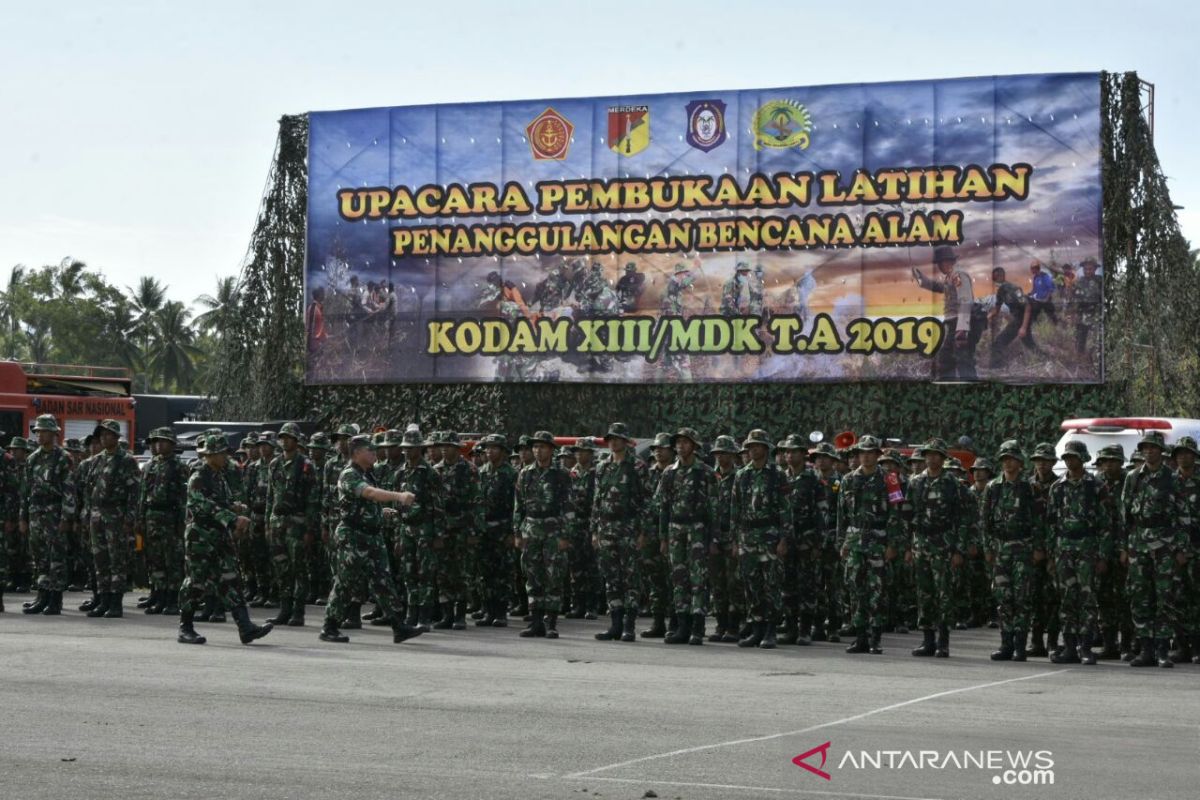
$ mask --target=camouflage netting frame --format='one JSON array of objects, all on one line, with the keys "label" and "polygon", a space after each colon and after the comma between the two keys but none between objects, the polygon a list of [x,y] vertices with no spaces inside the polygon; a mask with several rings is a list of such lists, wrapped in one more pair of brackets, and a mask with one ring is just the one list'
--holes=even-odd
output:
[{"label": "camouflage netting frame", "polygon": [[1200,290],[1195,261],[1179,228],[1146,122],[1136,73],[1102,74],[1102,153],[1104,176],[1107,385],[996,385],[932,386],[925,384],[554,385],[554,384],[303,386],[303,290],[307,117],[282,118],[275,160],[242,273],[238,326],[223,335],[220,360],[226,367],[211,390],[215,419],[309,418],[328,424],[351,420],[373,426],[419,422],[423,427],[515,433],[546,429],[565,434],[601,434],[607,421],[621,418],[640,436],[688,423],[709,436],[763,427],[780,439],[788,432],[857,430],[912,440],[937,434],[951,440],[968,433],[985,452],[1012,436],[1029,443],[1056,438],[1063,417],[1129,413],[1200,414],[1196,342],[1200,341]]}]

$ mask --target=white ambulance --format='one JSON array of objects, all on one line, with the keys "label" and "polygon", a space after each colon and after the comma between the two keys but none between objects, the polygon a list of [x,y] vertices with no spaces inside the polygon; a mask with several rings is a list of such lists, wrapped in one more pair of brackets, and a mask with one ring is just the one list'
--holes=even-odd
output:
[{"label": "white ambulance", "polygon": [[[1191,436],[1200,441],[1200,420],[1181,418],[1135,417],[1116,417],[1112,418],[1085,418],[1064,420],[1061,424],[1062,435],[1056,445],[1056,453],[1061,457],[1069,440],[1083,440],[1093,458],[1101,447],[1117,444],[1122,446],[1127,460],[1131,457],[1143,435],[1149,431],[1161,431],[1169,447],[1182,436]],[[1060,460],[1055,466],[1055,471],[1059,473],[1065,472],[1065,467]],[[1089,464],[1088,468],[1093,469],[1095,464]]]}]

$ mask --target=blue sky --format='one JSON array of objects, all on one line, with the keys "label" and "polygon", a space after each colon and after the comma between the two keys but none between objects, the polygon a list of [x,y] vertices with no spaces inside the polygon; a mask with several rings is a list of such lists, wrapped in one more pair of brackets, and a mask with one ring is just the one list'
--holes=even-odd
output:
[{"label": "blue sky", "polygon": [[1200,14],[1193,3],[1026,2],[958,4],[945,20],[894,4],[724,3],[692,1],[635,4],[531,3],[404,4],[361,6],[290,2],[176,4],[145,2],[27,4],[0,9],[0,97],[4,110],[0,150],[6,154],[0,196],[0,268],[56,262],[66,254],[83,259],[121,286],[152,273],[171,286],[171,295],[188,300],[240,267],[272,154],[278,116],[310,110],[567,96],[621,95],[1003,74],[1135,69],[1158,86],[1156,141],[1186,235],[1200,243],[1200,153],[1193,143],[1200,120],[1195,79],[1200,62],[1194,42]]}]

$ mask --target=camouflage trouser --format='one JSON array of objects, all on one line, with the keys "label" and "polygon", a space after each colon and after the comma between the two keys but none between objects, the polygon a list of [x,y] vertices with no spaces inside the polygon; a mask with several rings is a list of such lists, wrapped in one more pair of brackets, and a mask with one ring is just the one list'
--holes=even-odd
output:
[{"label": "camouflage trouser", "polygon": [[1001,630],[1006,631],[1028,631],[1031,618],[1032,558],[1032,546],[1026,541],[1013,541],[1000,544],[993,560],[993,594],[998,611]]},{"label": "camouflage trouser", "polygon": [[3,540],[0,540],[0,594],[7,590],[7,585],[9,578],[9,554],[8,549],[7,534],[4,534]]},{"label": "camouflage trouser", "polygon": [[955,622],[954,615],[956,606],[953,593],[953,581],[955,576],[965,570],[952,568],[951,554],[938,543],[919,541],[914,549],[913,567],[918,607],[918,627],[927,630],[951,625]]},{"label": "camouflage trouser", "polygon": [[781,602],[784,613],[796,619],[803,615],[811,615],[815,609],[819,564],[819,546],[818,535],[814,533],[799,533],[789,541],[787,553],[781,560]]},{"label": "camouflage trouser", "polygon": [[267,522],[265,515],[255,514],[251,517],[251,525],[245,536],[236,542],[239,563],[246,583],[252,583],[259,596],[263,598],[276,598],[278,590],[272,568],[271,551],[268,541]]},{"label": "camouflage trouser", "polygon": [[992,618],[995,612],[990,584],[990,570],[981,548],[975,558],[968,559],[966,566],[968,593],[968,605],[971,615],[981,624],[987,624]]},{"label": "camouflage trouser", "polygon": [[1127,589],[1135,631],[1138,637],[1165,638],[1172,636],[1174,626],[1180,621],[1174,592],[1175,552],[1162,531],[1150,530],[1136,530],[1130,533],[1129,566]]},{"label": "camouflage trouser", "polygon": [[637,548],[636,535],[633,525],[620,521],[597,520],[593,527],[597,540],[595,552],[599,570],[604,582],[607,602],[610,609],[636,609],[638,605],[641,561]]},{"label": "camouflage trouser", "polygon": [[916,619],[919,597],[915,556],[913,563],[906,562],[902,554],[887,564],[885,570],[885,582],[887,602],[886,616],[890,624],[908,626]]},{"label": "camouflage trouser", "polygon": [[719,541],[718,546],[719,552],[715,554],[710,553],[708,558],[709,580],[711,591],[711,608],[713,615],[720,619],[724,616],[728,616],[730,626],[739,623],[743,613],[744,600],[737,556],[734,552],[732,543],[728,541]]},{"label": "camouflage trouser", "polygon": [[439,603],[455,603],[464,600],[464,565],[467,531],[460,528],[453,530],[443,530],[441,535],[443,544],[437,560],[435,573]]},{"label": "camouflage trouser", "polygon": [[828,532],[822,536],[819,564],[818,582],[814,620],[821,624],[828,623],[831,630],[836,631],[842,623],[843,619],[844,572],[839,549],[832,534]]},{"label": "camouflage trouser", "polygon": [[507,605],[509,598],[509,561],[512,550],[511,540],[512,536],[511,523],[507,521],[486,522],[484,530],[480,537],[477,553],[480,594],[485,610],[494,608],[507,614]]},{"label": "camouflage trouser", "polygon": [[1096,556],[1092,548],[1080,547],[1067,542],[1061,542],[1055,560],[1055,577],[1059,595],[1059,609],[1062,633],[1072,635],[1081,635],[1090,633],[1098,623],[1099,614],[1095,588],[1094,563]]},{"label": "camouflage trouser", "polygon": [[[94,578],[94,564],[90,550],[90,532],[81,515],[77,514],[72,519],[72,529],[68,536],[70,555],[67,568],[67,577],[68,583],[77,583],[81,585],[92,585]],[[180,527],[180,550],[182,547],[182,527]],[[182,553],[180,559],[180,574],[182,577]]]},{"label": "camouflage trouser", "polygon": [[1200,559],[1200,548],[1193,546],[1189,552],[1190,557],[1186,566],[1176,569],[1174,594],[1178,598],[1179,614],[1178,626],[1186,633],[1193,636],[1200,636]]},{"label": "camouflage trouser", "polygon": [[1108,569],[1103,573],[1097,575],[1097,601],[1100,623],[1103,629],[1119,632],[1127,641],[1133,638],[1133,626],[1127,594],[1128,566],[1121,563],[1118,557],[1112,557],[1106,561]]},{"label": "camouflage trouser", "polygon": [[579,608],[592,608],[597,586],[597,576],[596,557],[591,540],[591,519],[584,517],[577,517],[569,525],[571,548],[568,552],[568,566],[571,595],[574,605]]},{"label": "camouflage trouser", "polygon": [[400,557],[403,564],[404,577],[407,594],[407,603],[411,614],[412,610],[425,606],[432,606],[435,600],[435,579],[438,568],[439,551],[433,549],[431,545],[435,532],[431,522],[413,525],[401,524],[399,530]]},{"label": "camouflage trouser", "polygon": [[651,612],[657,615],[666,613],[672,594],[668,559],[661,551],[661,541],[656,534],[647,533],[643,546],[639,549],[640,569],[643,593],[647,596],[648,606]]},{"label": "camouflage trouser", "polygon": [[38,589],[46,591],[62,591],[66,589],[67,573],[67,534],[62,531],[62,517],[57,513],[30,511],[28,524],[30,548]]},{"label": "camouflage trouser", "polygon": [[310,591],[318,597],[326,596],[331,589],[333,576],[331,566],[331,558],[318,531],[314,531],[313,545],[309,554],[308,563],[311,586]]},{"label": "camouflage trouser", "polygon": [[28,538],[27,533],[22,533],[15,517],[12,522],[11,530],[6,531],[5,541],[10,578],[15,583],[22,583],[29,577]]},{"label": "camouflage trouser", "polygon": [[188,525],[184,532],[185,576],[179,591],[179,606],[182,613],[193,612],[211,595],[215,594],[222,602],[225,608],[233,609],[245,604],[242,582],[237,567],[234,546],[229,532],[199,528],[194,525]]},{"label": "camouflage trouser", "polygon": [[885,616],[886,535],[884,531],[847,532],[845,543],[847,550],[845,569],[845,583],[853,605],[850,625],[860,632],[884,626]]},{"label": "camouflage trouser", "polygon": [[521,557],[526,583],[526,590],[531,611],[541,610],[548,614],[558,614],[561,610],[561,587],[566,568],[566,555],[560,548],[560,541],[566,541],[561,519],[524,519],[519,531],[524,545]]},{"label": "camouflage trouser", "polygon": [[146,558],[152,588],[161,592],[167,592],[171,596],[176,595],[183,579],[184,559],[182,529],[182,521],[179,514],[152,512],[146,512],[144,529]]},{"label": "camouflage trouser", "polygon": [[347,606],[353,602],[360,602],[361,587],[367,587],[387,619],[398,619],[400,602],[391,573],[383,531],[357,531],[341,523],[336,530],[336,547],[331,543],[335,561],[334,577],[325,610],[325,624],[338,627],[347,614]]},{"label": "camouflage trouser", "polygon": [[676,614],[680,616],[696,614],[706,615],[708,605],[708,526],[704,523],[673,523],[668,524],[669,552],[673,590],[673,606]]},{"label": "camouflage trouser", "polygon": [[[92,510],[90,517],[90,542],[97,583],[97,591],[121,593],[126,592],[126,581],[129,552],[129,545],[125,527],[125,516],[123,510]],[[31,516],[31,530],[33,529]]]},{"label": "camouflage trouser", "polygon": [[1032,566],[1030,576],[1030,600],[1033,626],[1053,632],[1058,630],[1059,622],[1058,595],[1054,576],[1049,571],[1050,559],[1048,557],[1040,563]]},{"label": "camouflage trouser", "polygon": [[295,605],[302,608],[307,602],[309,593],[308,551],[304,541],[307,525],[305,517],[297,515],[281,516],[271,515],[268,525],[268,539],[277,587],[281,601],[291,599]]},{"label": "camouflage trouser", "polygon": [[755,530],[743,530],[739,532],[739,566],[747,607],[747,613],[754,622],[777,623],[782,605],[781,586],[782,568],[775,546],[779,539],[779,531],[768,528]]}]

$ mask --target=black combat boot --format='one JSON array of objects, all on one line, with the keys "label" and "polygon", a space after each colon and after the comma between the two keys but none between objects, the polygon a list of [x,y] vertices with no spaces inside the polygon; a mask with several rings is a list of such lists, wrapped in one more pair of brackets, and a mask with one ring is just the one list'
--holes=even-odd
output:
[{"label": "black combat boot", "polygon": [[690,636],[688,644],[695,646],[703,645],[704,641],[705,621],[705,615],[698,613],[692,615],[690,630]]},{"label": "black combat boot", "polygon": [[[1192,663],[1196,664],[1200,664],[1200,634],[1191,636]],[[1,602],[0,604],[0,611],[3,610]]]},{"label": "black combat boot", "polygon": [[1027,632],[1023,630],[1017,630],[1013,632],[1013,653],[1012,660],[1018,662],[1025,662],[1027,658],[1026,643]]},{"label": "black combat boot", "polygon": [[368,624],[375,626],[391,626],[394,621],[381,611],[377,605],[377,609],[380,611],[379,616],[369,620]]},{"label": "black combat boot", "polygon": [[79,605],[78,610],[82,612],[86,612],[90,611],[98,605],[100,601],[100,594],[93,589],[91,598],[85,601]]},{"label": "black combat boot", "polygon": [[4,584],[0,583],[0,613],[4,613],[5,610],[3,602]]},{"label": "black combat boot", "polygon": [[871,629],[869,643],[869,652],[872,654],[882,654],[881,639],[882,629],[879,627],[875,627]]},{"label": "black combat boot", "polygon": [[87,617],[92,618],[99,618],[104,617],[108,610],[111,600],[111,594],[108,592],[102,592],[99,596],[99,602],[87,613]]},{"label": "black combat boot", "polygon": [[1154,651],[1153,653],[1154,639],[1147,637],[1138,637],[1138,652],[1129,662],[1131,667],[1148,667],[1155,666],[1156,661]]},{"label": "black combat boot", "polygon": [[424,632],[430,632],[432,629],[432,608],[430,604],[423,604],[419,607],[418,614],[418,620],[417,627]]},{"label": "black combat boot", "polygon": [[631,606],[626,608],[624,619],[623,629],[620,639],[623,642],[636,642],[636,624],[638,616],[637,606]]},{"label": "black combat boot", "polygon": [[1047,655],[1053,654],[1060,649],[1059,640],[1059,629],[1053,627],[1047,629],[1046,638],[1046,643]]},{"label": "black combat boot", "polygon": [[1040,626],[1034,625],[1032,631],[1030,646],[1026,654],[1030,657],[1047,657],[1049,653],[1045,645],[1044,638],[1044,631]]},{"label": "black combat boot", "polygon": [[775,638],[778,645],[791,645],[795,644],[798,637],[798,620],[795,614],[789,612],[785,615],[782,633]]},{"label": "black combat boot", "polygon": [[347,606],[347,612],[345,617],[341,622],[340,628],[350,630],[360,630],[362,626],[361,604],[357,603],[349,603]]},{"label": "black combat boot", "polygon": [[1080,663],[1080,659],[1077,648],[1077,637],[1073,634],[1063,634],[1064,646],[1061,651],[1051,652],[1050,659],[1052,663],[1061,664],[1075,664]]},{"label": "black combat boot", "polygon": [[40,614],[48,607],[50,600],[50,591],[39,589],[34,601],[23,607],[22,613],[30,615],[35,614]]},{"label": "black combat boot", "polygon": [[994,661],[1008,661],[1012,660],[1014,652],[1013,645],[1013,636],[1012,632],[1001,630],[1001,645],[999,649],[991,653],[990,659]]},{"label": "black combat boot", "polygon": [[681,618],[672,615],[675,625],[668,632],[663,640],[665,644],[687,644],[690,638],[690,619],[686,614]]},{"label": "black combat boot", "polygon": [[672,612],[669,616],[664,636],[670,636],[676,632],[680,624],[679,619],[676,613],[672,611]]},{"label": "black combat boot", "polygon": [[175,616],[179,614],[180,610],[178,604],[178,591],[179,587],[174,587],[165,593],[164,604],[162,611],[162,615],[167,616]]},{"label": "black combat boot", "polygon": [[51,591],[49,603],[42,613],[49,616],[61,615],[62,609],[62,591]]},{"label": "black combat boot", "polygon": [[305,625],[305,619],[306,607],[303,602],[293,602],[292,613],[286,623],[290,627],[301,627]]},{"label": "black combat boot", "polygon": [[240,640],[242,644],[248,644],[269,634],[275,625],[269,621],[262,626],[257,626],[251,622],[248,609],[244,604],[230,611],[237,625]]},{"label": "black combat boot", "polygon": [[1108,626],[1104,628],[1102,632],[1103,642],[1102,650],[1096,657],[1101,660],[1118,660],[1121,656],[1121,652],[1118,646],[1117,637],[1117,631],[1115,627]]},{"label": "black combat boot", "polygon": [[441,618],[431,627],[435,630],[448,630],[452,628],[453,622],[453,603],[449,602],[440,602]]},{"label": "black combat boot", "polygon": [[1169,659],[1174,663],[1187,663],[1191,661],[1192,654],[1188,638],[1181,628],[1176,628],[1174,640],[1176,647],[1169,652]]},{"label": "black combat boot", "polygon": [[594,639],[602,641],[612,641],[619,640],[622,632],[622,625],[623,609],[618,607],[610,610],[610,625],[608,629],[595,634]]},{"label": "black combat boot", "polygon": [[494,618],[491,624],[494,627],[508,627],[507,609],[507,603],[503,600],[497,600],[494,605]]},{"label": "black combat boot", "polygon": [[1174,663],[1170,657],[1169,652],[1170,640],[1167,638],[1160,638],[1155,640],[1155,654],[1157,665],[1161,668],[1173,668]]},{"label": "black combat boot", "polygon": [[421,635],[425,632],[422,628],[408,625],[397,617],[393,623],[392,627],[393,633],[393,642],[398,644],[409,639],[417,637]]},{"label": "black combat boot", "polygon": [[224,623],[227,621],[225,612],[226,610],[221,599],[213,597],[209,599],[210,612],[207,621],[211,623]]},{"label": "black combat boot", "polygon": [[741,616],[738,614],[730,612],[727,618],[726,628],[722,640],[725,643],[738,643],[741,639],[751,634],[752,626],[750,622],[746,622],[744,626],[740,626]]},{"label": "black combat boot", "polygon": [[532,612],[532,618],[530,623],[526,628],[519,632],[519,636],[523,638],[546,637],[546,629],[544,623],[545,616],[543,610],[537,609]]},{"label": "black combat boot", "polygon": [[372,622],[383,617],[384,613],[381,607],[377,602],[369,613],[362,615],[362,621]]},{"label": "black combat boot", "polygon": [[661,638],[665,637],[667,630],[665,625],[663,612],[655,612],[653,616],[653,621],[651,627],[641,632],[641,638]]},{"label": "black combat boot", "polygon": [[491,627],[497,618],[497,609],[499,605],[492,600],[486,600],[483,605],[482,609],[473,616],[475,619],[474,625],[477,627]]},{"label": "black combat boot", "polygon": [[931,657],[935,655],[936,649],[935,633],[933,629],[927,628],[922,630],[923,636],[923,644],[911,650],[911,654],[916,657]]},{"label": "black combat boot", "polygon": [[556,639],[560,637],[556,629],[557,613],[547,613],[544,618],[543,624],[545,629],[545,638],[552,639]]},{"label": "black combat boot", "polygon": [[938,627],[937,638],[937,645],[935,655],[938,658],[949,658],[949,629],[947,625],[942,625]]},{"label": "black combat boot", "polygon": [[810,614],[805,613],[801,615],[800,622],[797,633],[795,644],[799,646],[809,646],[812,642],[812,622]]},{"label": "black combat boot", "polygon": [[1082,665],[1096,665],[1097,655],[1091,650],[1094,636],[1089,632],[1082,635],[1078,653]]},{"label": "black combat boot", "polygon": [[585,615],[585,610],[581,598],[576,598],[571,609],[563,615],[565,619],[583,619]]},{"label": "black combat boot", "polygon": [[854,654],[863,653],[867,653],[870,649],[868,637],[868,633],[865,629],[855,634],[855,641],[849,646],[845,648],[845,652]]},{"label": "black combat boot", "polygon": [[750,623],[751,630],[749,634],[737,642],[738,646],[744,648],[757,647],[762,641],[766,631],[766,626],[764,622],[758,621],[754,621]]},{"label": "black combat boot", "polygon": [[1122,631],[1120,639],[1120,648],[1122,653],[1121,660],[1127,663],[1132,661],[1140,650],[1140,645],[1136,637],[1128,631]]},{"label": "black combat boot", "polygon": [[119,592],[110,593],[110,602],[104,614],[104,618],[114,619],[123,617],[123,593]]},{"label": "black combat boot", "polygon": [[146,606],[144,610],[144,614],[149,615],[158,615],[162,614],[167,604],[167,593],[165,589],[160,588],[153,591],[153,602]]},{"label": "black combat boot", "polygon": [[322,641],[337,643],[349,643],[349,637],[341,633],[335,622],[327,618],[324,623],[318,637]]},{"label": "black combat boot", "polygon": [[708,635],[708,641],[716,643],[723,641],[723,636],[726,629],[728,617],[724,614],[717,614],[713,633]]},{"label": "black combat boot", "polygon": [[757,646],[761,649],[775,649],[777,645],[776,626],[775,622],[767,622],[765,626],[765,631],[761,641]]},{"label": "black combat boot", "polygon": [[136,604],[136,609],[145,609],[153,605],[157,599],[158,589],[152,588],[149,595],[139,598]]},{"label": "black combat boot", "polygon": [[819,619],[813,622],[811,637],[811,642],[821,642],[828,641],[828,637],[826,633],[826,629],[823,621]]},{"label": "black combat boot", "polygon": [[291,599],[287,598],[280,601],[279,613],[274,617],[269,620],[273,625],[286,625],[292,616],[293,604]]},{"label": "black combat boot", "polygon": [[452,630],[466,630],[466,603],[460,600],[454,604],[454,614],[452,622]]},{"label": "black combat boot", "polygon": [[180,612],[180,617],[179,632],[177,638],[177,642],[185,644],[205,644],[206,638],[198,634],[193,627],[194,612],[189,610]]}]

